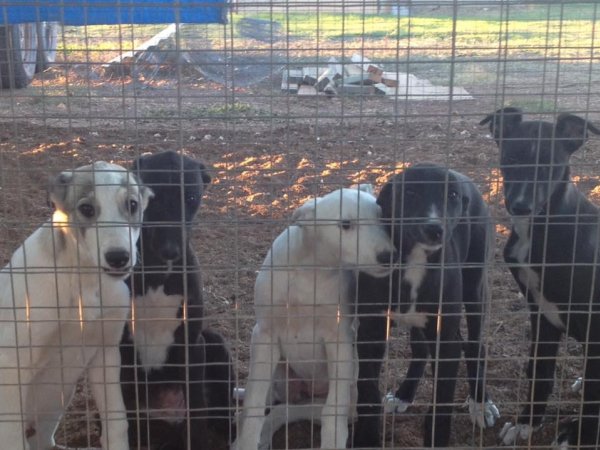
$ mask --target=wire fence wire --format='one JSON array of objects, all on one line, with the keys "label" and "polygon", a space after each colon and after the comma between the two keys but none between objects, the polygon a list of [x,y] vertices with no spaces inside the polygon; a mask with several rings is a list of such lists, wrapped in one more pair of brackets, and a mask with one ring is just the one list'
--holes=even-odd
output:
[{"label": "wire fence wire", "polygon": [[[5,268],[0,274],[0,441],[14,449],[47,448],[55,444],[69,448],[276,449],[335,447],[401,449],[446,446],[457,448],[548,448],[558,436],[575,448],[599,448],[600,304],[597,281],[600,127],[600,9],[597,2],[478,0],[348,1],[238,1],[225,5],[227,24],[176,23],[68,26],[56,24],[0,24],[0,259]],[[124,169],[79,168],[101,160],[130,170],[136,178],[122,178]]]}]

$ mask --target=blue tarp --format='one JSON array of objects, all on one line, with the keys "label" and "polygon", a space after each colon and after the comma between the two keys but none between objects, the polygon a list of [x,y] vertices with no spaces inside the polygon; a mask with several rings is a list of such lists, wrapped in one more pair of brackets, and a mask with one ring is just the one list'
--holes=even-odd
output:
[{"label": "blue tarp", "polygon": [[226,19],[226,0],[85,0],[0,0],[0,11],[2,24],[9,24],[40,21],[55,21],[67,25],[129,24],[186,23],[224,23]]}]

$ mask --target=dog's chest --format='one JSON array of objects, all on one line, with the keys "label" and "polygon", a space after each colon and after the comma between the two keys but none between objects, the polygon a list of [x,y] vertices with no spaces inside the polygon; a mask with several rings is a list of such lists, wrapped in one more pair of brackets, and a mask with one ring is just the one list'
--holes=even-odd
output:
[{"label": "dog's chest", "polygon": [[517,237],[517,239],[511,248],[509,256],[517,260],[520,264],[524,264],[525,262],[529,262],[531,249],[531,241],[530,237],[531,229],[531,222],[526,218],[512,218],[513,226],[513,232]]},{"label": "dog's chest", "polygon": [[513,232],[517,237],[508,255],[517,261],[518,267],[516,271],[518,279],[525,287],[527,292],[534,301],[538,307],[540,312],[544,315],[549,322],[559,329],[564,330],[565,326],[560,316],[560,312],[556,304],[548,300],[544,295],[542,291],[542,281],[538,272],[531,267],[531,250],[530,227],[529,221],[521,220],[515,220],[513,224]]},{"label": "dog's chest", "polygon": [[425,251],[420,245],[415,245],[406,259],[406,267],[401,280],[409,286],[410,298],[411,305],[417,300],[419,290],[426,275],[427,270],[426,266],[427,262],[427,256]]},{"label": "dog's chest", "polygon": [[[306,271],[293,272],[289,277],[277,273],[275,285],[281,288],[276,291],[279,305],[268,309],[278,318],[270,330],[279,342],[282,355],[301,378],[319,380],[327,377],[327,356],[324,343],[338,342],[343,337],[344,341],[353,341],[355,333],[351,318],[348,313],[350,275],[346,272],[332,271],[315,272],[314,270]],[[285,284],[281,284],[285,277]]]},{"label": "dog's chest", "polygon": [[154,289],[149,289],[145,295],[135,297],[131,323],[132,340],[134,341],[140,362],[143,368],[148,371],[162,367],[166,361],[169,349],[174,342],[176,330],[181,323],[181,319],[176,316],[183,300],[183,295],[167,295],[164,291],[164,285]]},{"label": "dog's chest", "polygon": [[425,249],[419,245],[415,245],[407,257],[405,262],[406,266],[402,274],[402,284],[407,287],[409,302],[408,309],[403,305],[400,306],[400,312],[394,314],[394,319],[404,326],[423,328],[428,320],[426,314],[418,312],[416,305],[418,298],[420,289],[427,274],[427,255]]}]

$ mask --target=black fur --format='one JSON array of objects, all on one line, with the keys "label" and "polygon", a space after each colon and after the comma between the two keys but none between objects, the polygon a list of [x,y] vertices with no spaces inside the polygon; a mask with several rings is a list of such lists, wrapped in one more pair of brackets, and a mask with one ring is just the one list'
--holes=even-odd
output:
[{"label": "black fur", "polygon": [[[481,195],[471,180],[460,173],[430,164],[419,164],[393,177],[382,189],[377,200],[382,209],[384,221],[388,221],[392,238],[401,255],[401,267],[388,278],[378,279],[359,273],[357,305],[360,321],[358,332],[359,374],[359,418],[355,428],[354,443],[355,447],[377,447],[381,445],[381,395],[378,388],[378,380],[385,349],[386,318],[381,313],[389,308],[405,314],[411,305],[411,287],[404,278],[411,266],[408,260],[413,250],[423,244],[431,246],[427,253],[424,277],[414,300],[416,311],[428,314],[428,319],[424,328],[412,326],[410,334],[411,348],[413,355],[406,377],[395,394],[397,398],[409,402],[413,401],[419,381],[424,374],[427,357],[431,358],[432,374],[437,372],[436,409],[431,408],[425,419],[424,443],[426,447],[448,446],[456,379],[461,350],[465,351],[471,396],[478,404],[487,401],[484,384],[484,368],[485,350],[481,340],[481,331],[487,294],[485,267],[488,259],[492,233],[489,213]],[[459,328],[464,306],[467,313],[468,339],[463,344]],[[436,348],[438,308],[441,312],[441,333],[439,339],[439,353]],[[428,217],[431,205],[437,205],[440,219]]]},{"label": "black fur", "polygon": [[[584,403],[581,411],[582,421],[573,421],[562,428],[557,442],[599,448],[600,380],[600,273],[598,262],[600,224],[599,211],[572,182],[570,176],[570,155],[584,144],[589,133],[600,134],[600,130],[582,118],[571,114],[560,114],[555,124],[544,121],[522,121],[522,111],[515,108],[504,108],[486,117],[480,124],[488,124],[500,150],[500,161],[504,184],[505,204],[514,221],[509,239],[504,250],[504,257],[523,294],[527,297],[530,311],[532,343],[527,375],[530,380],[530,392],[527,397],[532,403],[525,403],[517,422],[535,427],[541,424],[548,398],[553,388],[557,354],[560,338],[565,333],[583,343],[586,356],[586,366],[584,378]],[[545,314],[534,296],[534,289],[559,310],[554,316]],[[539,283],[532,288],[524,275],[527,269],[537,275]]]},{"label": "black fur", "polygon": [[[203,328],[203,311],[201,277],[197,259],[189,242],[192,223],[199,209],[204,188],[211,180],[203,164],[187,157],[169,151],[154,155],[141,157],[133,163],[133,171],[145,185],[153,190],[154,196],[145,212],[141,235],[138,245],[140,262],[129,282],[133,295],[141,301],[136,308],[143,308],[143,297],[151,290],[164,289],[164,297],[183,295],[187,308],[187,320],[174,325],[175,330],[172,343],[169,347],[162,367],[146,370],[141,364],[140,355],[136,349],[130,323],[125,328],[121,343],[121,356],[122,360],[121,383],[129,420],[129,441],[136,449],[138,445],[159,450],[193,450],[210,449],[206,431],[208,425],[217,429],[229,439],[231,395],[234,384],[229,353],[223,339],[219,334]],[[166,392],[181,392],[189,402],[185,406],[189,414],[190,427],[185,420],[175,423],[154,418],[150,420],[146,413],[149,406],[153,407]],[[183,309],[182,303],[177,310],[177,318],[182,319]]]}]

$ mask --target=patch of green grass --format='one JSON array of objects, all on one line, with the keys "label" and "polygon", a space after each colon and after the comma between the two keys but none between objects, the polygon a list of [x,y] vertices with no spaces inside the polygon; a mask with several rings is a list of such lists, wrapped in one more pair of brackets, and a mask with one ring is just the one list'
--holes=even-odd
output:
[{"label": "patch of green grass", "polygon": [[[466,5],[458,9],[458,14],[461,19],[477,19],[498,20],[501,12],[503,20],[516,21],[522,21],[571,20],[592,20],[597,19],[600,14],[600,9],[591,1],[586,2],[567,4],[561,4],[557,2],[545,4],[531,5],[506,5],[496,6],[491,4],[486,8],[476,8]],[[424,15],[427,13],[420,13]]]},{"label": "patch of green grass", "polygon": [[544,99],[537,96],[532,97],[528,97],[513,101],[508,101],[505,106],[514,106],[520,108],[525,111],[529,113],[544,113],[549,111],[553,111],[558,109],[558,103],[556,98],[548,98]]},{"label": "patch of green grass", "polygon": [[[459,53],[486,54],[497,53],[499,49],[507,48],[511,53],[523,53],[543,55],[561,50],[562,55],[579,53],[582,49],[600,46],[600,33],[594,33],[594,20],[600,18],[600,9],[591,4],[568,4],[564,5],[537,5],[529,7],[520,6],[511,8],[494,6],[487,8],[459,8],[455,17],[450,9],[436,11],[416,8],[410,16],[400,17],[388,15],[340,14],[316,11],[309,13],[262,13],[251,16],[259,19],[276,21],[280,24],[283,34],[306,39],[333,40],[349,40],[380,41],[384,39],[396,39],[401,48],[410,46],[412,54],[425,53],[429,50],[439,50],[454,47]],[[248,16],[235,16],[234,21]]]},{"label": "patch of green grass", "polygon": [[[411,57],[428,56],[435,54],[435,58],[448,58],[453,51],[454,56],[498,56],[506,51],[510,55],[556,56],[560,48],[561,56],[590,56],[590,48],[600,49],[600,34],[597,30],[594,37],[594,23],[600,19],[600,6],[590,1],[581,3],[533,5],[490,3],[486,8],[463,3],[454,10],[450,7],[433,8],[421,6],[411,7],[409,16],[394,16],[390,14],[369,14],[322,12],[317,9],[307,11],[238,13],[231,15],[232,22],[229,26],[233,33],[233,47],[241,49],[258,44],[239,30],[248,28],[248,23],[243,26],[245,18],[267,21],[262,34],[266,35],[266,42],[285,43],[286,38],[319,42],[326,46],[328,41],[339,47],[341,41],[356,45],[363,44],[389,50],[410,51]],[[59,54],[87,52],[92,59],[107,59],[111,52],[131,50],[163,29],[165,25],[122,25],[113,26],[65,27],[59,47]],[[181,30],[182,46],[187,49],[205,48],[208,42],[218,49],[223,45],[223,25],[187,25]],[[381,52],[380,57],[387,57]]]},{"label": "patch of green grass", "polygon": [[217,105],[210,107],[204,108],[200,108],[200,111],[206,115],[213,116],[219,116],[247,114],[253,110],[252,106],[248,103],[240,102],[234,102],[233,104],[229,104]]}]

